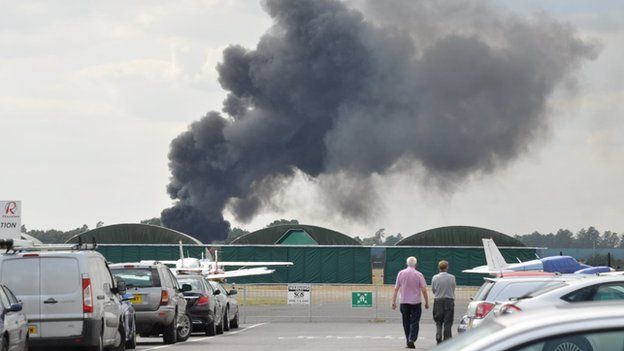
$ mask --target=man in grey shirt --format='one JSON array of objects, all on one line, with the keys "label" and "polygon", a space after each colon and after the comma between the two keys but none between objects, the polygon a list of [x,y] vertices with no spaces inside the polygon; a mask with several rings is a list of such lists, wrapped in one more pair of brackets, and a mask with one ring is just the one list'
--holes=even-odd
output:
[{"label": "man in grey shirt", "polygon": [[444,260],[439,262],[438,266],[440,273],[434,276],[433,276],[431,285],[434,296],[433,314],[433,318],[436,324],[436,339],[437,343],[441,343],[444,340],[450,339],[454,315],[454,305],[456,282],[454,275],[447,273],[448,267],[448,262]]}]

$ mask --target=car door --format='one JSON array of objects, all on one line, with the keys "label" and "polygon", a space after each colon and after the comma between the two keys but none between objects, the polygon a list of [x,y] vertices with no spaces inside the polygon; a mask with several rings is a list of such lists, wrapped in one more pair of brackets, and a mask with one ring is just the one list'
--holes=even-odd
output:
[{"label": "car door", "polygon": [[168,280],[171,281],[173,293],[171,296],[174,298],[175,304],[178,308],[179,314],[185,313],[186,309],[186,301],[178,283],[177,279],[169,269],[165,269],[169,277]]},{"label": "car door", "polygon": [[81,278],[78,259],[74,257],[43,256],[40,260],[41,313],[41,325],[40,336],[45,337],[65,337],[81,335],[83,328],[83,307]]},{"label": "car door", "polygon": [[[25,344],[26,337],[28,330],[27,320],[23,311],[17,312],[6,312],[4,321],[5,329],[9,332],[10,338],[10,344],[16,346]],[[19,304],[19,301],[7,287],[1,286],[0,294],[3,294],[0,298],[2,300],[2,304],[8,308],[13,305]]]},{"label": "car door", "polygon": [[102,307],[102,317],[104,321],[103,337],[106,343],[112,342],[117,334],[119,326],[119,320],[121,311],[120,307],[120,303],[116,295],[112,292],[113,284],[113,279],[105,261],[99,257],[92,257],[88,258],[93,262],[93,269],[98,278],[94,285],[94,294],[96,303]]},{"label": "car door", "polygon": [[0,272],[0,280],[16,294],[18,299],[23,303],[23,310],[27,317],[29,325],[29,333],[32,338],[36,338],[40,336],[41,324],[40,281],[39,277],[40,273],[40,258],[35,256],[25,258],[17,257],[3,260]]}]

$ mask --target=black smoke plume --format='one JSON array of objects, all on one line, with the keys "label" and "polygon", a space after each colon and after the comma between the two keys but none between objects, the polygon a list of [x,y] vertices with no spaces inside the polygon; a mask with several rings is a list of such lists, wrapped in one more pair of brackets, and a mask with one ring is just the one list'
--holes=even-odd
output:
[{"label": "black smoke plume", "polygon": [[[356,182],[376,174],[383,174],[399,163],[418,165],[435,178],[457,181],[477,172],[490,172],[514,159],[547,128],[547,101],[557,87],[569,83],[581,62],[596,56],[595,46],[579,39],[571,27],[540,15],[530,19],[514,17],[483,3],[444,1],[370,1],[359,11],[335,0],[267,0],[264,7],[275,22],[253,50],[234,45],[227,48],[217,69],[221,86],[228,91],[221,113],[212,111],[172,141],[169,157],[172,176],[167,191],[177,204],[161,213],[166,226],[197,236],[205,242],[224,239],[230,226],[221,213],[228,207],[241,221],[249,220],[297,170],[313,178],[323,175],[340,175],[342,180]],[[360,213],[361,204],[351,203],[348,198],[336,202],[339,211],[345,214]]]}]

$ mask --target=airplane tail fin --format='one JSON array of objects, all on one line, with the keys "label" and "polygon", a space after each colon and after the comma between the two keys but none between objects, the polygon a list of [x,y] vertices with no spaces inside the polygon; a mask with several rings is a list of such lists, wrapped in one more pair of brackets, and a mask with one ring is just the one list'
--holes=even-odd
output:
[{"label": "airplane tail fin", "polygon": [[508,265],[504,258],[492,239],[482,239],[483,244],[486,258],[487,265],[489,270],[494,271],[501,271],[505,269]]},{"label": "airplane tail fin", "polygon": [[179,249],[180,259],[183,260],[184,258],[183,248],[183,244],[181,240],[179,242]]}]

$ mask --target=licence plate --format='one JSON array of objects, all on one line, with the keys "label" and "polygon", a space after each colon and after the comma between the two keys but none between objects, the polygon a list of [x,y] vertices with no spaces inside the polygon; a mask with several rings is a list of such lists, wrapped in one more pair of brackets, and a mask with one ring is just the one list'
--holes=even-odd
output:
[{"label": "licence plate", "polygon": [[29,335],[30,334],[37,334],[37,326],[33,325],[29,325],[28,328]]},{"label": "licence plate", "polygon": [[142,304],[142,295],[138,294],[136,296],[135,294],[131,300],[130,298],[130,302],[133,304]]}]

